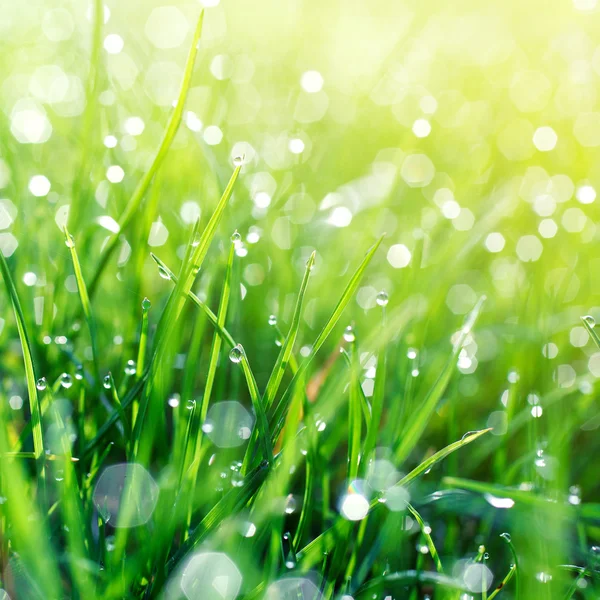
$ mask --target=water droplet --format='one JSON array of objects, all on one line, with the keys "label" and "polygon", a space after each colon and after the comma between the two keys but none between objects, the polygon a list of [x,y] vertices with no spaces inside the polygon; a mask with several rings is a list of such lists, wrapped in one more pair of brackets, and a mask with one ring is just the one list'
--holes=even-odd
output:
[{"label": "water droplet", "polygon": [[230,352],[229,357],[231,361],[232,362],[236,364],[241,362],[243,354],[243,348],[240,343],[239,345],[238,343]]},{"label": "water droplet", "polygon": [[69,248],[74,248],[75,246],[75,242],[74,237],[70,234],[68,234],[65,240],[65,245]]},{"label": "water droplet", "polygon": [[504,539],[507,543],[510,543],[511,541],[511,536],[509,533],[505,532],[501,534],[500,533],[500,537]]},{"label": "water droplet", "polygon": [[231,483],[233,487],[242,487],[244,482],[244,478],[242,474],[236,471],[234,471],[231,476]]},{"label": "water droplet", "polygon": [[81,380],[83,379],[84,374],[83,365],[78,365],[76,368],[75,375],[75,379],[80,381]]},{"label": "water droplet", "polygon": [[63,373],[60,379],[60,383],[63,388],[68,389],[72,386],[73,383],[71,375],[67,373]]},{"label": "water droplet", "polygon": [[270,315],[268,320],[268,324],[271,326],[275,326],[277,323],[277,317],[274,315]]},{"label": "water droplet", "polygon": [[594,317],[593,317],[590,315],[586,315],[580,318],[591,328],[594,328],[596,323]]},{"label": "water droplet", "polygon": [[591,546],[590,550],[592,554],[593,554],[598,557],[600,557],[600,546],[594,546],[596,545],[592,546]]},{"label": "water droplet", "polygon": [[135,361],[130,359],[127,362],[124,370],[126,375],[135,375],[136,373],[136,365]]},{"label": "water droplet", "polygon": [[47,385],[47,382],[45,378],[46,377],[42,377],[38,379],[36,383],[36,388],[41,391],[46,389]]},{"label": "water droplet", "polygon": [[103,380],[103,385],[105,389],[110,389],[111,387],[111,379],[110,374],[108,375],[106,375]]},{"label": "water droplet", "polygon": [[151,307],[151,301],[146,297],[145,297],[142,302],[142,308],[146,313]]},{"label": "water droplet", "polygon": [[355,341],[355,337],[354,328],[350,325],[348,325],[345,329],[343,335],[344,340],[349,343],[350,343]]},{"label": "water droplet", "polygon": [[192,247],[196,247],[200,244],[201,238],[201,237],[200,233],[196,232],[194,235],[193,239],[191,241],[191,245]]},{"label": "water droplet", "polygon": [[114,551],[115,547],[115,536],[110,535],[112,536],[107,536],[105,540],[106,549],[109,553],[110,552]]},{"label": "water droplet", "polygon": [[164,279],[168,280],[170,279],[170,275],[169,274],[165,269],[165,268],[159,265],[158,267],[159,275]]},{"label": "water droplet", "polygon": [[64,480],[64,470],[62,469],[60,469],[56,471],[55,476],[55,480],[59,482]]},{"label": "water droplet", "polygon": [[238,167],[243,165],[245,157],[243,155],[241,156],[237,156],[233,158],[233,162],[234,166]]},{"label": "water droplet", "polygon": [[294,513],[297,507],[297,504],[295,498],[291,494],[286,497],[285,512],[286,514],[290,514]]},{"label": "water droplet", "polygon": [[186,406],[187,410],[194,410],[196,405],[196,402],[193,398],[186,403]]},{"label": "water droplet", "polygon": [[377,294],[376,301],[378,305],[383,307],[387,305],[389,301],[388,293],[383,290]]},{"label": "water droplet", "polygon": [[237,243],[241,241],[241,235],[236,229],[232,235],[231,236],[231,240],[233,243]]},{"label": "water droplet", "polygon": [[489,558],[490,556],[488,552],[485,552],[483,556],[484,561],[485,560],[489,560]]}]

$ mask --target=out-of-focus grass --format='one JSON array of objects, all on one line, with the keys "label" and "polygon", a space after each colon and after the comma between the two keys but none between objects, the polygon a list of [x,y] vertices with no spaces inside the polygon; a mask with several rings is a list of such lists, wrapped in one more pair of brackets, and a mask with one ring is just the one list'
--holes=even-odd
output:
[{"label": "out-of-focus grass", "polygon": [[416,3],[376,0],[366,3],[261,0],[250,7],[241,1],[52,3],[38,0],[0,5],[0,263],[5,291],[0,297],[0,588],[18,598],[323,598],[597,598],[600,528],[597,380],[600,376],[600,350],[594,324],[600,313],[596,287],[600,127],[598,13],[595,0],[556,2]]}]

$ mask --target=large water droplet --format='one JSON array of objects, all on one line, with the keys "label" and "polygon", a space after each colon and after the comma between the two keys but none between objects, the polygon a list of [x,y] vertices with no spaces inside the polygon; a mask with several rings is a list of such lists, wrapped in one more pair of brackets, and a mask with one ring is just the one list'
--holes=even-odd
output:
[{"label": "large water droplet", "polygon": [[71,387],[73,383],[71,375],[67,373],[63,373],[60,379],[60,383],[63,388],[67,389]]},{"label": "large water droplet", "polygon": [[103,385],[105,389],[110,389],[111,387],[111,379],[110,375],[106,375],[103,380]]},{"label": "large water droplet", "polygon": [[343,335],[344,340],[349,343],[351,343],[355,341],[355,337],[354,328],[350,325],[348,325],[345,329]]},{"label": "large water droplet", "polygon": [[42,377],[38,379],[36,383],[36,388],[41,391],[46,389],[47,385],[47,382],[45,378],[46,377]]},{"label": "large water droplet", "polygon": [[286,499],[285,510],[285,514],[290,514],[294,513],[297,507],[297,504],[295,499],[293,495],[289,494]]},{"label": "large water droplet", "polygon": [[271,326],[275,326],[277,323],[277,317],[274,315],[270,315],[268,320],[268,324]]},{"label": "large water droplet", "polygon": [[511,541],[511,536],[509,533],[505,532],[501,534],[500,533],[500,537],[504,539],[507,543],[510,543]]},{"label": "large water droplet", "polygon": [[126,375],[135,375],[136,373],[136,365],[135,361],[131,359],[127,361],[124,371]]},{"label": "large water droplet", "polygon": [[591,328],[594,328],[596,323],[595,318],[590,315],[586,315],[580,318]]},{"label": "large water droplet", "polygon": [[229,357],[231,361],[232,362],[236,364],[241,362],[243,354],[243,348],[240,343],[239,345],[238,343],[230,352]]},{"label": "large water droplet", "polygon": [[385,306],[388,304],[389,300],[388,293],[383,290],[377,294],[376,301],[379,306]]},{"label": "large water droplet", "polygon": [[237,156],[233,158],[233,163],[235,167],[242,166],[244,163],[244,156]]},{"label": "large water droplet", "polygon": [[236,229],[233,234],[231,236],[231,241],[234,243],[240,242],[241,240],[241,235]]},{"label": "large water droplet", "polygon": [[68,234],[65,240],[65,245],[69,248],[74,248],[75,246],[75,242],[74,237],[70,234]]},{"label": "large water droplet", "polygon": [[187,411],[188,410],[194,410],[195,406],[196,406],[196,402],[194,399],[190,399],[186,404]]},{"label": "large water droplet", "polygon": [[145,297],[142,302],[142,309],[147,312],[151,307],[152,305],[150,300],[146,297]]},{"label": "large water droplet", "polygon": [[165,268],[159,265],[158,268],[159,274],[163,279],[170,280],[170,278],[169,274],[165,269]]}]

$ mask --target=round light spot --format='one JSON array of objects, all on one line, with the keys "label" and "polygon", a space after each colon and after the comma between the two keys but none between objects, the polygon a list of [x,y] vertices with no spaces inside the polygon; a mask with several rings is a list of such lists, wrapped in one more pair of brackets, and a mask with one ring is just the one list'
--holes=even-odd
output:
[{"label": "round light spot", "polygon": [[51,184],[49,180],[46,176],[42,175],[35,175],[30,179],[29,184],[29,189],[32,194],[37,197],[41,197],[45,196],[49,193],[51,188]]},{"label": "round light spot", "polygon": [[448,219],[454,219],[458,217],[461,211],[460,205],[454,200],[448,200],[441,206],[441,211],[444,217]]},{"label": "round light spot", "polygon": [[423,187],[429,184],[432,180],[435,174],[435,169],[434,165],[427,155],[423,154],[410,154],[404,160],[401,169],[401,178],[411,187]]},{"label": "round light spot", "polygon": [[200,206],[197,202],[193,201],[187,201],[182,204],[180,211],[180,215],[184,223],[189,224],[193,224],[200,218],[201,214],[201,210]]},{"label": "round light spot", "polygon": [[343,206],[338,206],[333,209],[330,215],[327,220],[328,223],[336,227],[341,228],[348,226],[351,222],[353,216],[351,211],[347,207]]},{"label": "round light spot", "polygon": [[553,150],[557,143],[558,137],[554,129],[548,126],[544,126],[537,129],[536,130],[533,137],[533,142],[536,148],[540,151],[545,152]]},{"label": "round light spot", "polygon": [[233,600],[237,598],[242,584],[242,576],[237,566],[226,554],[213,552],[199,552],[190,559],[185,565],[180,584],[185,597],[189,600]]},{"label": "round light spot", "polygon": [[429,121],[425,119],[421,118],[413,122],[412,130],[415,136],[419,138],[425,138],[430,134],[431,130],[431,125]]},{"label": "round light spot", "polygon": [[596,191],[594,187],[586,184],[579,187],[576,192],[576,197],[578,201],[582,204],[590,204],[594,202],[596,198]]},{"label": "round light spot", "polygon": [[288,148],[292,154],[300,154],[305,150],[305,145],[303,140],[299,138],[294,138],[289,140],[288,144]]},{"label": "round light spot", "polygon": [[267,589],[264,600],[297,600],[299,599],[322,600],[323,598],[316,585],[307,578],[290,577],[288,578],[283,578],[271,584]]},{"label": "round light spot", "polygon": [[349,493],[344,496],[341,503],[340,512],[345,518],[351,521],[357,521],[365,518],[369,510],[369,502],[362,494],[356,493]]},{"label": "round light spot", "polygon": [[314,70],[310,70],[303,73],[301,77],[300,84],[304,91],[311,93],[316,93],[322,90],[324,84],[324,80],[322,76],[319,72]]},{"label": "round light spot", "polygon": [[553,219],[543,219],[540,223],[538,227],[538,231],[541,237],[548,239],[553,238],[556,234],[558,230],[558,226]]},{"label": "round light spot", "polygon": [[124,178],[125,174],[123,168],[118,165],[113,165],[108,167],[106,174],[106,178],[112,183],[117,183],[121,182]]},{"label": "round light spot", "polygon": [[584,212],[577,207],[566,209],[563,215],[561,221],[563,228],[570,233],[577,233],[583,230],[587,222],[587,218]]},{"label": "round light spot", "polygon": [[474,290],[467,284],[458,284],[451,287],[446,297],[446,304],[451,311],[455,314],[462,315],[467,313],[474,307],[477,300],[477,296]]},{"label": "round light spot", "polygon": [[152,247],[159,247],[163,245],[167,242],[169,235],[168,230],[164,224],[160,220],[152,223],[148,239],[148,245]]},{"label": "round light spot", "polygon": [[118,142],[117,138],[113,135],[106,135],[103,141],[105,147],[110,148],[114,148],[116,147]]},{"label": "round light spot", "polygon": [[57,8],[45,12],[42,22],[42,30],[45,36],[52,42],[58,42],[68,40],[72,36],[74,29],[74,24],[72,16],[70,12],[64,8]]},{"label": "round light spot", "polygon": [[45,143],[50,138],[52,131],[52,127],[47,117],[45,110],[36,102],[28,97],[20,100],[15,104],[11,113],[11,132],[18,142],[25,144],[38,144]]},{"label": "round light spot", "polygon": [[215,56],[212,60],[210,66],[210,70],[213,76],[218,80],[226,80],[230,78],[233,70],[233,62],[230,57],[226,55],[221,54]]},{"label": "round light spot", "polygon": [[422,111],[426,114],[432,114],[436,112],[438,105],[437,100],[433,96],[429,95],[421,98],[419,102],[419,106]]},{"label": "round light spot", "polygon": [[542,254],[543,248],[542,242],[534,235],[526,235],[519,238],[516,247],[516,252],[519,259],[523,262],[534,262],[538,260]]},{"label": "round light spot", "polygon": [[579,113],[576,118],[573,129],[573,134],[581,146],[586,147],[595,147],[600,146],[600,113],[594,112],[588,112],[586,113]]},{"label": "round light spot", "polygon": [[221,142],[223,138],[223,134],[221,130],[217,125],[211,125],[206,127],[203,134],[204,140],[208,145],[217,145]]},{"label": "round light spot", "polygon": [[23,282],[26,286],[31,287],[35,285],[37,281],[37,275],[33,272],[25,272],[23,276]]},{"label": "round light spot", "polygon": [[18,246],[18,242],[15,236],[10,233],[6,232],[4,233],[0,233],[0,250],[6,258],[10,257],[16,250]]},{"label": "round light spot", "polygon": [[576,326],[570,330],[569,339],[572,346],[577,347],[584,347],[588,343],[589,339],[589,335],[587,331],[584,327],[580,326]]},{"label": "round light spot", "polygon": [[411,253],[407,246],[403,244],[397,244],[390,247],[387,254],[387,259],[391,266],[398,269],[407,267],[411,260]]},{"label": "round light spot", "polygon": [[110,34],[105,37],[103,45],[105,50],[110,54],[119,54],[123,50],[124,46],[124,40],[120,35],[116,34]]},{"label": "round light spot", "polygon": [[136,136],[141,135],[145,128],[144,120],[137,116],[127,118],[124,124],[124,128],[127,133],[132,136]]},{"label": "round light spot", "polygon": [[145,27],[145,34],[150,41],[156,48],[165,49],[176,48],[182,44],[188,32],[189,27],[188,22],[184,14],[177,8],[173,6],[163,6],[153,9],[147,20]]},{"label": "round light spot", "polygon": [[208,436],[214,445],[221,448],[228,448],[240,446],[246,442],[250,436],[254,423],[254,418],[238,401],[221,401],[211,405],[207,415],[206,421],[202,424],[202,429]]},{"label": "round light spot", "polygon": [[481,593],[483,589],[488,590],[492,584],[493,579],[493,575],[489,568],[485,565],[480,563],[475,563],[468,566],[465,570],[463,577],[464,583],[469,590],[476,593]]},{"label": "round light spot", "polygon": [[505,238],[501,233],[497,232],[492,232],[486,236],[485,242],[485,246],[488,251],[494,253],[500,252],[504,249],[505,245]]}]

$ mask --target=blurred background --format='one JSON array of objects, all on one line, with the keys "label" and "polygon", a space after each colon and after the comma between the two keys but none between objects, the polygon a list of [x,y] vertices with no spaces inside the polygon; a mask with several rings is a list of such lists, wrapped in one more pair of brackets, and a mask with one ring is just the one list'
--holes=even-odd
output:
[{"label": "blurred background", "polygon": [[[94,302],[105,369],[121,369],[134,354],[140,302],[146,295],[159,307],[172,287],[158,276],[150,251],[176,269],[196,218],[208,219],[232,171],[234,157],[244,155],[246,164],[195,290],[215,306],[229,236],[239,230],[236,290],[230,328],[244,345],[262,390],[278,351],[268,317],[273,313],[286,330],[305,263],[313,249],[317,257],[300,335],[300,354],[313,341],[363,254],[382,233],[387,233],[329,350],[339,341],[343,327],[353,322],[358,340],[369,338],[381,319],[377,293],[387,291],[390,311],[411,310],[407,324],[396,333],[397,349],[390,367],[399,385],[388,393],[401,395],[410,377],[415,399],[434,382],[450,350],[450,338],[482,295],[488,296],[482,315],[458,362],[458,372],[428,429],[422,449],[459,438],[465,430],[494,426],[485,450],[471,460],[466,473],[452,457],[449,472],[513,484],[531,480],[578,501],[598,499],[597,456],[600,415],[595,398],[600,372],[600,355],[579,319],[584,314],[600,319],[597,188],[600,184],[600,45],[600,9],[595,0],[545,2],[346,0],[173,1],[159,0],[106,1],[95,89],[90,71],[92,44],[91,8],[85,0],[0,2],[0,248],[13,262],[45,375],[44,366],[69,343],[80,301],[60,228],[69,219],[85,275],[94,272],[104,243],[157,148],[181,82],[186,57],[201,6],[207,10],[198,58],[181,128],[135,219],[124,232]],[[0,342],[7,350],[2,387],[16,416],[23,403],[21,364],[6,295],[0,295]],[[498,459],[493,452],[517,413],[526,416]],[[81,198],[78,215],[68,215],[74,194]],[[367,367],[363,389],[369,397],[373,389]],[[95,103],[92,121],[85,122],[90,103]]]}]

